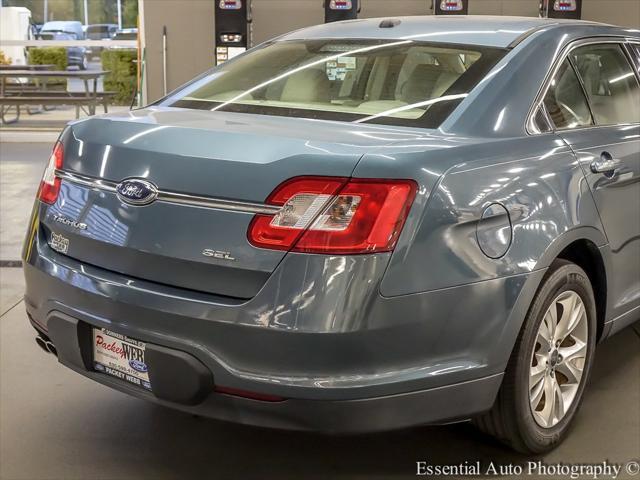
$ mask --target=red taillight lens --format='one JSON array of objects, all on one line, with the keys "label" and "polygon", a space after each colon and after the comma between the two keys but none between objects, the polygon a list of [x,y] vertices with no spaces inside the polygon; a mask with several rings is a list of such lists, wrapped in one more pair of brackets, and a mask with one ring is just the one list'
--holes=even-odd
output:
[{"label": "red taillight lens", "polygon": [[283,184],[267,199],[267,203],[283,206],[275,216],[257,215],[250,225],[248,235],[250,243],[257,247],[310,253],[343,254],[373,253],[393,250],[403,226],[416,193],[417,184],[410,180],[371,180],[335,178],[330,177],[318,178],[309,177],[293,179]]},{"label": "red taillight lens", "polygon": [[61,179],[56,176],[55,171],[63,167],[63,159],[64,155],[63,150],[63,145],[58,141],[55,145],[42,179],[39,190],[39,200],[48,204],[53,204],[56,202],[60,189]]},{"label": "red taillight lens", "polygon": [[266,203],[281,206],[281,210],[276,216],[266,215],[257,215],[253,220],[249,228],[248,237],[251,244],[258,247],[281,250],[289,250],[304,231],[310,221],[318,215],[325,205],[349,179],[338,177],[298,177],[282,183],[268,198]]}]

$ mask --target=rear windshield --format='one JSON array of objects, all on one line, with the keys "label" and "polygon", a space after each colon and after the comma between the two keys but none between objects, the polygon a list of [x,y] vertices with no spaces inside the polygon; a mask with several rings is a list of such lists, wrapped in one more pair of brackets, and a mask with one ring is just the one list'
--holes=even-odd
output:
[{"label": "rear windshield", "polygon": [[254,50],[220,66],[160,102],[161,105],[187,108],[319,119],[437,128],[452,111],[491,69],[506,52],[501,49],[470,46],[432,44],[408,40],[388,41],[366,40],[314,40],[276,42]]},{"label": "rear windshield", "polygon": [[113,39],[116,40],[137,40],[137,33],[135,32],[119,32],[114,35]]},{"label": "rear windshield", "polygon": [[110,37],[110,31],[111,31],[109,26],[88,26],[86,32],[88,38],[91,39],[97,40]]}]

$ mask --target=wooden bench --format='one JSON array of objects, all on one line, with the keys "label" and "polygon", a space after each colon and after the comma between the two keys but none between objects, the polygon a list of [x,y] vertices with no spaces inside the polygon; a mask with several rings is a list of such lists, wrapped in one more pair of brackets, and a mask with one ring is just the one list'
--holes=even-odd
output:
[{"label": "wooden bench", "polygon": [[[90,115],[95,114],[96,106],[102,104],[106,113],[108,101],[114,97],[114,92],[97,92],[98,79],[105,76],[110,71],[69,71],[47,70],[19,70],[9,69],[0,71],[0,120],[4,124],[17,122],[20,118],[20,105],[76,105],[76,118],[79,118],[80,107]],[[64,90],[53,91],[46,88],[46,82],[44,86],[41,81],[48,81],[54,79],[62,79],[66,80],[73,79],[81,81],[84,86],[84,92],[68,92]],[[10,79],[27,79],[27,84],[42,85],[40,89],[22,88],[17,84],[25,84],[21,81],[11,83]],[[7,120],[6,113],[13,107],[16,111],[15,118]]]},{"label": "wooden bench", "polygon": [[[4,87],[5,95],[10,95],[21,94],[27,92],[46,92],[47,94],[51,92],[66,92],[68,82],[48,83],[43,84],[37,81],[30,81],[26,83],[6,83]],[[43,111],[49,111],[55,108],[55,106],[40,105],[36,108],[27,105],[27,111],[30,115],[40,113]]]},{"label": "wooden bench", "polygon": [[66,83],[61,83],[47,84],[45,89],[42,84],[38,84],[31,82],[28,83],[21,84],[17,83],[10,83],[5,85],[5,93],[9,93],[13,94],[17,93],[34,91],[49,92],[66,91],[67,87]]},{"label": "wooden bench", "polygon": [[[95,111],[95,106],[102,104],[105,113],[108,113],[108,104],[115,97],[116,93],[112,91],[102,92],[98,92],[96,96],[88,96],[83,92],[78,92],[39,90],[29,90],[23,91],[5,92],[5,96],[0,96],[0,104],[2,123],[13,123],[18,121],[20,116],[20,106],[73,105],[76,107],[76,119],[80,118],[80,109],[90,114]],[[6,113],[5,107],[16,107],[16,114],[15,118],[8,121],[4,118]],[[87,111],[84,107],[84,106],[88,107]]]}]

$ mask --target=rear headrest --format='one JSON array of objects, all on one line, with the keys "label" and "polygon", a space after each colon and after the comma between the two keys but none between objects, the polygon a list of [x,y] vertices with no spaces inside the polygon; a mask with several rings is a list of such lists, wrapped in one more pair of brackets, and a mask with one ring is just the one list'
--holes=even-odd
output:
[{"label": "rear headrest", "polygon": [[410,104],[417,103],[441,96],[455,81],[459,75],[446,69],[442,65],[422,64],[415,67],[402,88],[402,99]]},{"label": "rear headrest", "polygon": [[593,56],[582,56],[577,59],[576,64],[578,70],[581,74],[584,83],[585,89],[590,95],[599,95],[603,94],[602,90],[603,84],[601,76],[601,69],[599,59]]},{"label": "rear headrest", "polygon": [[291,75],[287,80],[281,95],[281,101],[286,102],[328,102],[330,98],[330,83],[326,75],[323,71],[316,69],[306,69]]}]

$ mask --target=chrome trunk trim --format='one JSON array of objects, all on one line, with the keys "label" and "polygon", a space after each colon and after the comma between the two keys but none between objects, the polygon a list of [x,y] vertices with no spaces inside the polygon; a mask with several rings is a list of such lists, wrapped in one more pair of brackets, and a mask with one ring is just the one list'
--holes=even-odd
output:
[{"label": "chrome trunk trim", "polygon": [[[233,211],[245,213],[273,215],[280,211],[280,207],[263,204],[222,199],[210,197],[186,194],[158,189],[158,195],[156,201],[205,208]],[[93,189],[115,193],[118,183],[63,170],[56,170],[56,176],[63,180]]]}]

